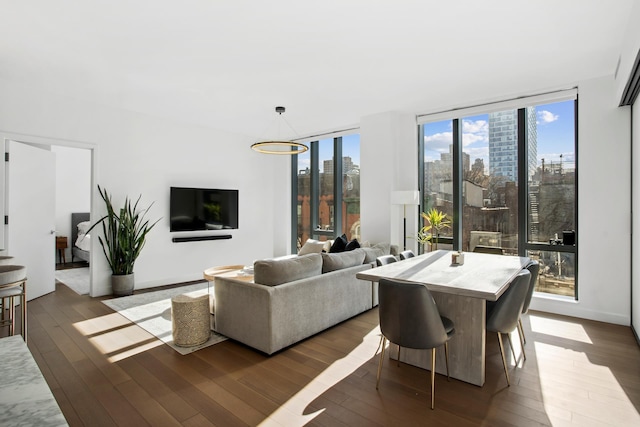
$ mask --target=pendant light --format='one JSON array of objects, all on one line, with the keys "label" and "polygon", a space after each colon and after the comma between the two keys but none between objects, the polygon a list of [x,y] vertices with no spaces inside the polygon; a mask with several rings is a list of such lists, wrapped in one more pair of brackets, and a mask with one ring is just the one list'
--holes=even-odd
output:
[{"label": "pendant light", "polygon": [[[258,142],[251,145],[252,150],[265,154],[287,155],[300,154],[305,152],[308,150],[307,146],[299,142],[283,140],[267,140]],[[278,135],[282,121],[295,133],[293,129],[282,115],[285,111],[285,107],[281,106],[276,106],[275,110],[278,114]]]}]

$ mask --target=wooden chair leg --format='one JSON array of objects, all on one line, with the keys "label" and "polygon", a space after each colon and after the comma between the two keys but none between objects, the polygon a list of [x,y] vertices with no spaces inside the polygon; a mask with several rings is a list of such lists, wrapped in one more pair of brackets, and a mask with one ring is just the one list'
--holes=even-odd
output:
[{"label": "wooden chair leg", "polygon": [[436,350],[434,347],[431,351],[431,407],[432,411],[434,409],[434,405],[435,381],[435,376],[436,354]]},{"label": "wooden chair leg", "polygon": [[400,358],[401,346],[398,345],[397,363],[398,368],[400,365]]},{"label": "wooden chair leg", "polygon": [[383,340],[384,336],[381,334],[380,333],[380,338],[378,346],[374,354],[374,356],[377,354],[381,347]]},{"label": "wooden chair leg", "polygon": [[386,344],[386,337],[383,336],[382,346],[377,374],[376,385],[376,390],[378,390],[379,386],[379,382],[382,368],[384,355]]},{"label": "wooden chair leg", "polygon": [[507,337],[508,341],[511,348],[514,359],[514,363],[517,367],[518,363],[518,359],[515,352],[515,349],[512,342],[510,335],[510,333],[507,334]]},{"label": "wooden chair leg", "polygon": [[519,329],[521,333],[522,339],[522,340],[526,345],[526,336],[525,336],[522,322],[521,318],[519,318],[518,323]]},{"label": "wooden chair leg", "polygon": [[498,332],[497,335],[498,335],[498,339],[504,370],[508,386],[510,386],[510,382],[508,372],[507,366],[504,349],[501,333]]},{"label": "wooden chair leg", "polygon": [[524,333],[521,328],[522,328],[520,321],[519,321],[517,329],[518,329],[518,333],[520,340],[523,358],[524,361],[526,361],[526,354],[524,346],[525,344],[524,337]]}]

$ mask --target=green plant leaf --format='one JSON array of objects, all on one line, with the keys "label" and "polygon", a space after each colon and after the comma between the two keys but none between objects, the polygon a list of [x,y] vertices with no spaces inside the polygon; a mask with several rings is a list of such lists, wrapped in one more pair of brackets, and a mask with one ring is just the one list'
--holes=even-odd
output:
[{"label": "green plant leaf", "polygon": [[151,224],[145,217],[153,203],[145,209],[138,210],[138,205],[141,199],[141,194],[132,205],[130,198],[126,197],[122,208],[116,211],[113,207],[111,195],[106,190],[98,186],[99,193],[105,204],[107,214],[101,218],[89,228],[88,232],[98,225],[102,225],[103,236],[99,236],[98,240],[105,256],[114,275],[133,274],[134,264],[144,246],[147,235],[160,220],[160,218]]}]

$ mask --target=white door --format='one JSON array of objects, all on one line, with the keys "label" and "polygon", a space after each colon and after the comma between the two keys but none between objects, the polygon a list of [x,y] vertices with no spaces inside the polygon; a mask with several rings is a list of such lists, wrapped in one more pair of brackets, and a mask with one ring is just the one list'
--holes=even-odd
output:
[{"label": "white door", "polygon": [[9,161],[7,165],[8,177],[7,205],[8,219],[8,254],[14,257],[16,263],[27,266],[27,299],[30,300],[54,291],[55,285],[55,155],[50,151],[9,140]]}]

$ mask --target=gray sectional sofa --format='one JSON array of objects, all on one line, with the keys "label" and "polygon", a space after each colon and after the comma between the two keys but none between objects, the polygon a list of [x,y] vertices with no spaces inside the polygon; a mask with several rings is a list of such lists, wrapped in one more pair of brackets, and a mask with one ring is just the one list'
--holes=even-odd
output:
[{"label": "gray sectional sofa", "polygon": [[315,253],[299,256],[295,255],[278,259],[261,260],[254,263],[254,282],[222,277],[216,278],[214,287],[215,301],[215,331],[268,354],[273,353],[372,308],[377,302],[377,290],[371,282],[356,279],[356,273],[371,268],[375,265],[375,257],[381,252],[364,248],[342,253]]}]

